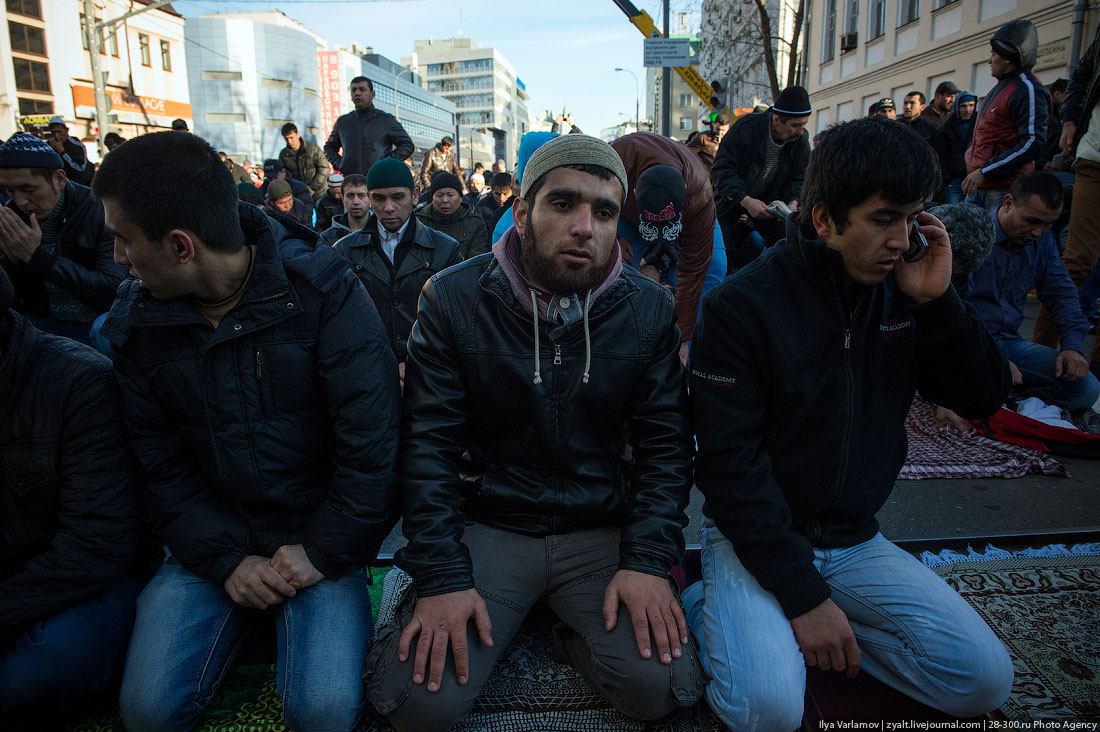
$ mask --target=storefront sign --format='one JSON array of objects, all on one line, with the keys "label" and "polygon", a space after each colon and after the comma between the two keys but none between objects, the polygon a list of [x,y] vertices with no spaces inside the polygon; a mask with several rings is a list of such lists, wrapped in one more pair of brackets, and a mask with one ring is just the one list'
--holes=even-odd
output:
[{"label": "storefront sign", "polygon": [[341,103],[344,93],[343,85],[341,81],[338,55],[338,51],[322,51],[317,53],[320,103],[320,140],[322,144],[327,139],[333,128],[337,119],[341,114]]},{"label": "storefront sign", "polygon": [[[192,118],[192,109],[189,103],[130,94],[124,89],[109,87],[105,90],[109,114],[121,123],[166,127],[170,127],[173,119],[182,118],[190,122]],[[95,119],[95,100],[94,91],[91,85],[74,82],[72,87],[76,118]]]}]

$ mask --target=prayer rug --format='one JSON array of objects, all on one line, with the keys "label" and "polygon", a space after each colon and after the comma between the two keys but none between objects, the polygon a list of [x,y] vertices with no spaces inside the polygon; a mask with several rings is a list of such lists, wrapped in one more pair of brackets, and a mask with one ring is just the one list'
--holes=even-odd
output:
[{"label": "prayer rug", "polygon": [[988,546],[985,551],[962,554],[948,550],[937,554],[925,552],[920,558],[971,604],[1007,646],[1015,667],[1015,679],[1009,700],[991,716],[998,719],[1022,720],[1100,721],[1100,544],[1079,544],[1068,549],[1062,544],[1010,553]]},{"label": "prayer rug", "polygon": [[935,406],[918,396],[914,400],[906,422],[908,445],[907,458],[898,479],[944,479],[1015,478],[1030,473],[1063,476],[1067,475],[1065,467],[1049,454],[985,437],[974,432],[964,435],[951,426],[937,426],[935,419]]}]

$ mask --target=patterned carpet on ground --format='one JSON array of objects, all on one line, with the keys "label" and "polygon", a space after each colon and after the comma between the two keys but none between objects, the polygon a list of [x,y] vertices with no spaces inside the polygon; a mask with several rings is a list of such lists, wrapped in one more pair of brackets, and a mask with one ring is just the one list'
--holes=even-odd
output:
[{"label": "patterned carpet on ground", "polygon": [[[1055,546],[1012,553],[988,547],[985,551],[925,553],[920,558],[960,593],[1007,644],[1017,676],[1008,703],[991,715],[995,719],[1100,721],[1100,543],[1067,547]],[[547,610],[536,610],[524,625],[472,712],[456,729],[465,732],[488,730],[524,732],[537,730],[681,732],[717,732],[724,729],[702,704],[649,724],[628,719],[608,706],[574,669],[551,660],[551,617]],[[231,670],[198,728],[206,732],[279,732],[285,730],[274,680],[274,638],[249,649]],[[862,718],[939,720],[945,718],[861,674],[854,683],[823,672],[809,674],[806,729],[818,729],[819,721]],[[122,732],[116,710],[106,708],[69,727],[70,732]],[[367,732],[385,732],[391,729],[382,716],[370,715],[362,728]],[[377,613],[381,589],[380,570],[376,570],[372,593]]]},{"label": "patterned carpet on ground", "polygon": [[935,424],[935,406],[918,396],[914,400],[906,422],[906,430],[909,444],[907,459],[899,475],[899,479],[915,480],[933,479],[1017,478],[1030,473],[1061,476],[1067,475],[1064,466],[1049,454],[995,440],[973,433],[963,435],[952,426]]},{"label": "patterned carpet on ground", "polygon": [[960,593],[1006,644],[1015,666],[1015,679],[1010,698],[993,716],[1005,720],[1032,720],[1100,721],[1100,544],[1081,544],[1068,548],[1058,545],[1012,553],[988,547],[984,552],[959,553],[947,551],[936,554],[925,553],[921,559]]}]

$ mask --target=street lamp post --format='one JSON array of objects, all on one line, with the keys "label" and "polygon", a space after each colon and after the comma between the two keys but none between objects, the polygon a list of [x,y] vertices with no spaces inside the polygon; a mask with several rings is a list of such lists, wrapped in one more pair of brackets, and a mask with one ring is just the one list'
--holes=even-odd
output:
[{"label": "street lamp post", "polygon": [[636,84],[636,98],[635,121],[636,131],[640,131],[639,100],[640,96],[639,91],[639,79],[635,72],[617,66],[614,70],[617,72],[625,72],[633,76]]},{"label": "street lamp post", "polygon": [[399,81],[401,76],[406,73],[416,73],[411,69],[405,69],[399,72],[395,78],[395,103],[394,101],[395,111],[394,115],[395,119],[399,121]]}]

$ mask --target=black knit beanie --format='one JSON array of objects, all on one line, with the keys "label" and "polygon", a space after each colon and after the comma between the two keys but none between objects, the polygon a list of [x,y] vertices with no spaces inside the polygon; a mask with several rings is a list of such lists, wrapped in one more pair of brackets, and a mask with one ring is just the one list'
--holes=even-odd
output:
[{"label": "black knit beanie", "polygon": [[458,178],[452,174],[445,171],[439,171],[431,178],[430,193],[432,197],[438,190],[449,188],[454,189],[461,197],[462,193],[462,185]]}]

